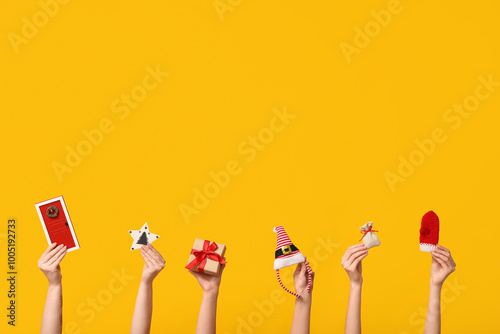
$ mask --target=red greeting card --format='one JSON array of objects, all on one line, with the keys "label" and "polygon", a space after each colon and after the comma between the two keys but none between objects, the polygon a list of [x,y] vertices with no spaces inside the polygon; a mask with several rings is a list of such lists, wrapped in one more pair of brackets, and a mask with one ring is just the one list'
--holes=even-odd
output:
[{"label": "red greeting card", "polygon": [[64,244],[67,248],[67,252],[72,251],[80,248],[78,241],[63,198],[64,197],[60,196],[49,200],[35,204],[36,208],[44,230],[47,240],[49,244],[55,243],[60,244]]}]

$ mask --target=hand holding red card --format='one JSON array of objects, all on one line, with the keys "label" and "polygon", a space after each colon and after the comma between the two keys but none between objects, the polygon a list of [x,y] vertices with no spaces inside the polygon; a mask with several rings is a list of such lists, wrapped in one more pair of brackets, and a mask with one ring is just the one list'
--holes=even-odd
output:
[{"label": "hand holding red card", "polygon": [[62,276],[61,273],[60,263],[66,254],[66,247],[62,244],[57,246],[55,243],[50,245],[45,251],[40,258],[38,262],[38,267],[44,274],[47,278],[50,284],[60,284]]}]

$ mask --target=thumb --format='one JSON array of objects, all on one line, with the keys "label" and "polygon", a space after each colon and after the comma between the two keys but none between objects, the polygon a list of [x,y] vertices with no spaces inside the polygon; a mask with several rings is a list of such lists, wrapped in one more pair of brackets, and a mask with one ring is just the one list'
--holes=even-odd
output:
[{"label": "thumb", "polygon": [[303,275],[301,276],[305,275],[306,271],[306,267],[305,263],[300,263],[300,275]]},{"label": "thumb", "polygon": [[298,263],[295,270],[294,274],[300,274],[302,270],[302,263]]}]

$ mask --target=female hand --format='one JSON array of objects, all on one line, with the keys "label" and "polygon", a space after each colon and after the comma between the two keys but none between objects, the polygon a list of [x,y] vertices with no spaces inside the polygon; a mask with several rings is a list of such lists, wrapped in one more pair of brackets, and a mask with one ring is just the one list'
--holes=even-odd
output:
[{"label": "female hand", "polygon": [[[308,274],[307,267],[309,264],[307,257],[305,262],[297,264],[297,266],[293,276],[295,289],[296,293],[302,296],[306,295],[307,291],[308,279]],[[315,274],[314,272],[311,272],[311,284],[309,293],[312,293]]]},{"label": "female hand", "polygon": [[341,263],[348,275],[350,280],[351,284],[357,285],[361,285],[363,281],[362,274],[362,266],[361,262],[368,254],[368,250],[365,245],[363,243],[348,247],[342,259]]},{"label": "female hand", "polygon": [[67,247],[62,244],[56,247],[57,243],[53,243],[47,248],[38,261],[38,267],[44,274],[48,278],[49,284],[60,284],[62,277],[60,263],[66,254]]},{"label": "female hand", "polygon": [[[196,272],[191,270],[189,271],[197,280],[199,284],[203,290],[203,292],[218,291],[221,281],[221,277],[226,264],[222,264],[218,275],[216,276],[209,275],[202,273]],[[224,260],[226,259],[225,257]]]},{"label": "female hand", "polygon": [[149,243],[147,245],[140,248],[142,257],[144,258],[145,263],[143,269],[142,280],[144,283],[151,284],[154,279],[165,266],[165,261],[159,252]]},{"label": "female hand", "polygon": [[431,274],[431,284],[437,286],[441,286],[449,275],[455,271],[456,265],[451,255],[451,252],[446,248],[438,244],[437,246],[431,254],[432,255]]}]

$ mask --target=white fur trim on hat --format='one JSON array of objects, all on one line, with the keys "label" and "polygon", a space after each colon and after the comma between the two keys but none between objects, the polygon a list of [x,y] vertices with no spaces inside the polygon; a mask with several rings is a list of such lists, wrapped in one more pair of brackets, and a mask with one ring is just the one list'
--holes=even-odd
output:
[{"label": "white fur trim on hat", "polygon": [[300,263],[305,262],[305,258],[301,252],[298,251],[296,252],[286,256],[281,256],[275,259],[274,264],[274,270],[278,270],[286,267]]},{"label": "white fur trim on hat", "polygon": [[431,253],[436,247],[436,245],[425,243],[420,243],[420,250],[423,252],[427,252]]}]

